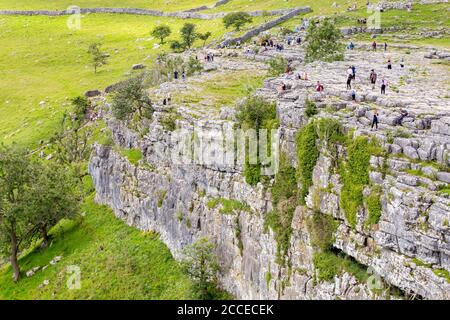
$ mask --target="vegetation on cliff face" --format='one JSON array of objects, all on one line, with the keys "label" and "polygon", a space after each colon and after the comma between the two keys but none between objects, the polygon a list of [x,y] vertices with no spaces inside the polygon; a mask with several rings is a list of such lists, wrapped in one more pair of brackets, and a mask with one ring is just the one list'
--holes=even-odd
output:
[{"label": "vegetation on cliff face", "polygon": [[319,151],[316,140],[318,138],[314,121],[312,121],[302,129],[298,133],[296,142],[297,148],[298,172],[298,177],[300,181],[301,185],[299,195],[299,199],[300,203],[305,204],[305,197],[308,195],[309,189],[313,182],[312,179],[313,170],[319,157]]},{"label": "vegetation on cliff face", "polygon": [[[363,191],[365,186],[369,185],[369,174],[370,158],[372,154],[379,153],[379,148],[375,140],[370,140],[366,137],[361,136],[350,141],[348,145],[348,159],[345,161],[341,161],[339,168],[339,172],[342,180],[343,186],[341,193],[340,205],[344,212],[348,222],[352,227],[356,227],[357,221],[357,215],[364,202]],[[373,214],[376,215],[375,211],[376,209],[372,198],[371,205]],[[371,218],[375,220],[377,218]]]},{"label": "vegetation on cliff face", "polygon": [[244,174],[247,183],[253,186],[257,185],[257,183],[261,181],[261,170],[262,166],[261,164],[259,144],[260,130],[265,128],[268,132],[268,140],[266,154],[270,155],[271,148],[270,135],[270,130],[278,128],[279,124],[276,113],[276,105],[265,100],[261,97],[255,96],[247,98],[243,104],[238,107],[238,111],[237,118],[243,130],[255,130],[257,140],[252,143],[258,143],[257,150],[257,156],[256,163],[252,163],[254,159],[250,159],[248,141],[245,142],[246,147],[245,154],[245,159]]},{"label": "vegetation on cliff face", "polygon": [[271,189],[274,211],[266,214],[265,221],[265,227],[266,231],[270,227],[275,234],[275,238],[277,242],[277,262],[283,265],[286,261],[286,257],[287,251],[290,245],[290,240],[292,233],[292,221],[295,209],[297,205],[297,181],[294,169],[289,162],[289,160],[285,154],[282,154],[280,160],[279,172],[276,174],[274,183]]}]

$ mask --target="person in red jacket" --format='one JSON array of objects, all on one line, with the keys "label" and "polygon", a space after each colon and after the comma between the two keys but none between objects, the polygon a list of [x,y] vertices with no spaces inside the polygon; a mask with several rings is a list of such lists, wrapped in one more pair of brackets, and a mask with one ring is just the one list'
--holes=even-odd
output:
[{"label": "person in red jacket", "polygon": [[322,92],[324,89],[323,85],[319,82],[321,81],[317,81],[316,87],[316,91],[318,92]]}]

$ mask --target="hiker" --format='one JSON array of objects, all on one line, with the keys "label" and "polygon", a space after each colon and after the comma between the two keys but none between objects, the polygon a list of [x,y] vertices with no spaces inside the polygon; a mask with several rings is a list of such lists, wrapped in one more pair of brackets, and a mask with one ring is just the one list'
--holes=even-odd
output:
[{"label": "hiker", "polygon": [[381,94],[386,94],[387,81],[383,78],[381,84]]},{"label": "hiker", "polygon": [[349,74],[347,78],[347,89],[349,90],[353,88],[351,88],[351,84],[352,78],[353,78],[351,74]]},{"label": "hiker", "polygon": [[308,80],[308,75],[306,71],[305,70],[302,74],[302,77],[300,77],[304,80]]},{"label": "hiker", "polygon": [[167,104],[167,100],[168,99],[164,98],[162,103],[163,103],[164,106],[168,105]]},{"label": "hiker", "polygon": [[289,64],[286,66],[285,73],[287,75],[288,75],[292,73],[292,69],[290,65]]},{"label": "hiker", "polygon": [[353,50],[354,49],[354,45],[353,42],[350,42],[348,46],[348,49]]},{"label": "hiker", "polygon": [[402,109],[401,111],[400,109],[400,114],[394,121],[394,125],[398,125],[402,126],[403,119],[408,116],[408,112],[406,110]]},{"label": "hiker", "polygon": [[183,71],[182,76],[182,80],[185,81],[186,79],[186,75],[185,71]]},{"label": "hiker", "polygon": [[285,91],[286,91],[287,87],[285,83],[283,82],[282,82],[279,88],[279,92],[281,93]]},{"label": "hiker", "polygon": [[356,68],[353,64],[351,68],[352,72],[352,77],[354,81],[356,78]]},{"label": "hiker", "polygon": [[353,88],[352,90],[351,95],[353,101],[356,101],[356,92]]},{"label": "hiker", "polygon": [[373,119],[371,127],[371,129],[372,131],[375,126],[375,130],[378,130],[378,125],[379,121],[378,117],[379,115],[377,111],[375,110],[374,112]]},{"label": "hiker", "polygon": [[175,70],[174,73],[174,80],[178,80],[178,75],[179,75],[178,71]]},{"label": "hiker", "polygon": [[376,83],[377,79],[377,75],[374,70],[375,69],[372,69],[370,75],[370,81],[372,85],[372,90],[376,89],[375,88]]},{"label": "hiker", "polygon": [[297,37],[296,41],[298,45],[301,45],[302,39],[301,37]]},{"label": "hiker", "polygon": [[388,46],[386,42],[384,44],[384,51],[387,51],[387,48]]},{"label": "hiker", "polygon": [[401,68],[404,68],[404,58],[402,58],[400,64]]},{"label": "hiker", "polygon": [[353,70],[351,66],[349,66],[347,70],[347,76],[353,78]]},{"label": "hiker", "polygon": [[392,63],[390,57],[387,62],[388,66],[387,64],[387,69],[390,70],[392,69]]},{"label": "hiker", "polygon": [[319,82],[321,81],[317,81],[316,87],[316,91],[318,92],[322,92],[324,89],[323,85]]},{"label": "hiker", "polygon": [[377,48],[377,44],[376,41],[373,41],[372,46],[372,48],[375,52]]}]

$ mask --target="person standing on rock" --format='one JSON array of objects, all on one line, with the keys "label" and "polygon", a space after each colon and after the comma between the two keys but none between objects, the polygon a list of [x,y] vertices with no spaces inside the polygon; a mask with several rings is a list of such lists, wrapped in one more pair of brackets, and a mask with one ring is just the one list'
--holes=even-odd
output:
[{"label": "person standing on rock", "polygon": [[381,84],[381,94],[386,94],[387,81],[383,78]]},{"label": "person standing on rock", "polygon": [[356,78],[356,68],[353,64],[351,67],[352,73],[352,77],[354,81]]},{"label": "person standing on rock", "polygon": [[386,42],[384,44],[384,51],[387,51],[387,48],[388,46]]},{"label": "person standing on rock", "polygon": [[392,70],[392,63],[390,57],[387,62],[388,64],[387,63],[387,68],[388,70]]},{"label": "person standing on rock", "polygon": [[306,71],[304,71],[301,77],[303,80],[308,80],[308,75]]},{"label": "person standing on rock", "polygon": [[183,71],[182,76],[182,80],[185,81],[186,79],[186,75],[185,71]]},{"label": "person standing on rock", "polygon": [[348,90],[352,89],[351,84],[352,79],[352,75],[350,73],[347,78],[347,90]]},{"label": "person standing on rock", "polygon": [[379,115],[377,111],[375,110],[374,112],[373,119],[371,127],[371,130],[373,130],[375,126],[375,131],[376,130],[378,130],[378,125],[379,121],[378,117]]},{"label": "person standing on rock", "polygon": [[370,75],[370,81],[372,85],[372,90],[376,89],[375,88],[376,83],[377,79],[377,75],[374,70],[375,69],[372,69]]},{"label": "person standing on rock", "polygon": [[404,66],[404,58],[402,58],[400,64],[400,65],[403,70]]},{"label": "person standing on rock", "polygon": [[372,48],[375,52],[377,48],[377,44],[376,41],[373,41],[372,46]]},{"label": "person standing on rock", "polygon": [[351,95],[352,99],[352,101],[356,101],[356,93],[355,89],[352,89]]},{"label": "person standing on rock", "polygon": [[175,70],[174,73],[174,80],[178,80],[178,76],[179,74],[177,70]]}]

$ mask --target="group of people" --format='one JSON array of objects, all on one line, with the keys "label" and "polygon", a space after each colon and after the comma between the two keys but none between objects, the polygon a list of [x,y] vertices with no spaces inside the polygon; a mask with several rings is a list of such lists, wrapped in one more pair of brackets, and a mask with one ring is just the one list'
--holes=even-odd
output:
[{"label": "group of people", "polygon": [[[377,46],[378,46],[376,41],[373,41],[372,44],[372,48],[375,52],[377,50]],[[384,51],[387,51],[388,46],[386,42],[384,44]]]},{"label": "group of people", "polygon": [[215,55],[213,54],[215,53],[210,53],[210,52],[206,54],[204,58],[205,62],[214,62]]},{"label": "group of people", "polygon": [[[175,70],[173,74],[173,78],[174,80],[178,80],[180,76],[180,74],[178,70]],[[181,77],[184,82],[186,79],[186,72],[183,70],[181,74]]]}]

